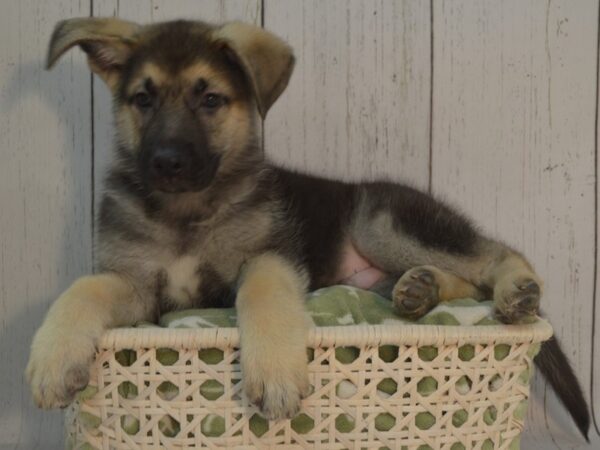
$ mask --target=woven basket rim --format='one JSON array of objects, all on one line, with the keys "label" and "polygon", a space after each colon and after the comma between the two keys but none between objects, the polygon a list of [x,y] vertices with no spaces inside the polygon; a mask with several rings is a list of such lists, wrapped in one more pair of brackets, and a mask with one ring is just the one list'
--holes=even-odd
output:
[{"label": "woven basket rim", "polygon": [[[535,323],[519,325],[451,326],[445,325],[388,324],[376,325],[358,325],[315,327],[309,329],[306,347],[351,346],[410,345],[422,346],[429,345],[437,346],[473,344],[496,344],[537,343],[549,339],[553,333],[551,325],[543,319],[538,319]],[[118,328],[107,331],[98,342],[98,347],[104,350],[112,350],[160,347],[179,349],[202,348],[220,348],[239,347],[240,337],[239,328],[218,328],[179,329],[159,328]]]}]

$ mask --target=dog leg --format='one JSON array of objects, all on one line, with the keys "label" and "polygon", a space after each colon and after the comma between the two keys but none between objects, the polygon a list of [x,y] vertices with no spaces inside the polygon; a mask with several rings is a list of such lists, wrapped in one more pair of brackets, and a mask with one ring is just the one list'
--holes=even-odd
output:
[{"label": "dog leg", "polygon": [[83,389],[89,381],[89,368],[94,356],[97,340],[107,328],[132,323],[142,316],[139,305],[135,308],[134,290],[131,284],[116,274],[100,274],[80,278],[52,305],[43,323],[34,336],[28,365],[26,369],[26,376],[31,387],[34,401],[39,407],[47,409],[66,406],[72,401],[77,391]]},{"label": "dog leg", "polygon": [[[542,292],[542,282],[529,263],[519,254],[511,250],[504,248],[500,251],[501,256],[491,263],[484,272],[482,278],[483,284],[493,287],[493,297],[497,318],[506,323],[517,323],[536,314],[539,309]],[[501,244],[494,243],[499,247]]]},{"label": "dog leg", "polygon": [[481,300],[485,298],[483,292],[471,283],[451,273],[443,271],[431,265],[425,265],[413,268],[404,273],[394,286],[392,293],[392,299],[397,310],[400,315],[411,319],[418,319],[428,312],[440,302],[448,301],[453,299],[469,297]]},{"label": "dog leg", "polygon": [[[519,254],[502,243],[489,239],[482,235],[463,217],[448,207],[424,193],[398,185],[382,183],[365,185],[358,192],[349,230],[349,237],[359,253],[379,269],[391,274],[404,272],[418,266],[432,266],[456,276],[475,286],[491,290],[493,296],[497,317],[508,324],[520,322],[537,313],[543,284],[528,262]],[[434,295],[436,278],[425,275],[410,282],[413,289],[407,299],[404,308],[419,310],[417,315],[422,313],[419,300],[427,299],[428,304],[436,301]],[[406,299],[400,298],[400,304]]]},{"label": "dog leg", "polygon": [[306,338],[308,322],[303,305],[305,296],[305,283],[302,278],[290,263],[281,257],[273,254],[264,254],[250,261],[243,273],[236,301],[241,338],[241,360],[245,390],[249,401],[257,405],[268,419],[290,418],[296,415],[300,407],[300,399],[308,393],[309,387],[307,371]]}]

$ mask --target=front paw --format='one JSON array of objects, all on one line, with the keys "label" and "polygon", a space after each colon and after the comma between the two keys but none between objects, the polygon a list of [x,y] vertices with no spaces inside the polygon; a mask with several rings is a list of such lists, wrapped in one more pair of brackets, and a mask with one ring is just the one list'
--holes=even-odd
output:
[{"label": "front paw", "polygon": [[306,354],[304,350],[300,354],[293,356],[289,354],[271,355],[242,357],[242,368],[245,391],[249,402],[257,406],[265,417],[270,420],[275,420],[295,417],[300,409],[301,399],[307,396],[310,391],[307,369]]},{"label": "front paw", "polygon": [[518,323],[525,322],[535,316],[539,310],[540,301],[542,290],[540,281],[534,276],[528,275],[524,276],[516,277],[507,277],[499,282],[494,288],[494,300],[496,317],[501,321],[505,323]]},{"label": "front paw", "polygon": [[89,369],[95,353],[94,343],[89,337],[76,335],[65,335],[63,331],[55,331],[42,327],[36,334],[32,343],[30,358],[25,373],[31,389],[34,401],[38,407],[45,409],[65,407],[73,401],[76,393],[87,386],[89,379]]}]

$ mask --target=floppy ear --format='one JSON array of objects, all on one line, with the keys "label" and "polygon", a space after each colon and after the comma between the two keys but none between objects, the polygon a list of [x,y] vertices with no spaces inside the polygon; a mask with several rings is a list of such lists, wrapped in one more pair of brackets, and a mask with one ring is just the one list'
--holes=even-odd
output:
[{"label": "floppy ear", "polygon": [[141,26],[133,23],[112,18],[75,18],[59,22],[56,26],[50,41],[47,59],[47,68],[50,69],[54,65],[61,55],[77,44],[88,55],[88,63],[92,71],[96,73],[112,88],[116,85],[120,69],[126,61],[135,45],[135,35]]},{"label": "floppy ear", "polygon": [[286,87],[292,74],[295,60],[291,47],[278,37],[259,27],[239,22],[233,22],[224,25],[215,31],[215,38],[222,41],[228,54],[243,69],[253,91],[261,117],[265,118],[267,112]]}]

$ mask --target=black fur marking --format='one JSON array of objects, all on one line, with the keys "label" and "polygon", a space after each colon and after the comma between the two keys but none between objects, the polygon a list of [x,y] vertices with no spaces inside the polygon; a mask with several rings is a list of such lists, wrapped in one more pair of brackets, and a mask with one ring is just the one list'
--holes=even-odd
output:
[{"label": "black fur marking", "polygon": [[422,244],[427,247],[441,250],[449,253],[468,256],[475,254],[478,235],[472,224],[463,216],[429,195],[408,186],[383,182],[363,184],[360,188],[366,193],[371,210],[371,214],[375,215],[381,211],[389,211],[392,215],[394,226],[398,231],[402,231],[416,239]]},{"label": "black fur marking", "polygon": [[139,175],[135,170],[127,168],[121,169],[114,169],[109,171],[105,181],[105,185],[107,189],[112,190],[143,202],[147,199],[150,193],[140,180]]},{"label": "black fur marking", "polygon": [[222,277],[212,266],[207,264],[198,268],[197,272],[202,280],[197,297],[194,300],[194,307],[209,308],[234,307],[235,302],[236,293],[232,286],[225,281]]},{"label": "black fur marking", "polygon": [[140,230],[135,228],[135,222],[131,220],[123,209],[116,200],[109,195],[105,195],[102,199],[98,218],[99,232],[104,235],[117,235],[125,241],[146,241],[150,238]]},{"label": "black fur marking", "polygon": [[198,232],[198,230],[194,223],[187,221],[182,220],[170,223],[172,231],[173,229],[173,235],[177,237],[176,242],[176,253],[178,256],[182,256],[188,253],[191,242],[195,242]]},{"label": "black fur marking", "polygon": [[584,437],[589,442],[588,434],[590,423],[590,418],[589,409],[578,380],[572,368],[568,359],[562,350],[556,337],[552,336],[548,341],[542,343],[540,351],[534,360],[536,365],[544,377],[549,383],[560,400],[574,420],[576,425]]},{"label": "black fur marking", "polygon": [[[149,190],[159,190],[173,193],[180,192],[200,191],[210,185],[220,164],[221,154],[210,147],[206,125],[196,117],[194,112],[180,102],[168,108],[159,108],[144,122],[140,147],[137,152],[141,178]],[[176,158],[179,163],[178,172],[165,171],[165,169],[157,170],[156,159],[166,155],[170,158]]]},{"label": "black fur marking", "polygon": [[122,170],[116,169],[112,169],[109,173],[104,183],[108,189],[114,191],[119,194],[129,197],[138,203],[144,210],[148,217],[153,217],[158,214],[161,208],[160,202],[154,197],[144,184],[139,180],[137,172],[132,172],[126,169]]},{"label": "black fur marking", "polygon": [[157,308],[156,309],[156,322],[158,322],[158,318],[164,314],[165,314],[176,309],[176,304],[166,297],[165,290],[168,284],[168,276],[165,270],[161,270],[156,274],[155,283],[155,296]]},{"label": "black fur marking", "polygon": [[284,210],[295,224],[290,224],[292,228],[296,228],[300,237],[299,242],[302,260],[298,262],[307,267],[311,277],[310,288],[315,289],[335,282],[334,278],[340,258],[346,232],[345,226],[349,223],[350,214],[354,206],[354,187],[346,183],[318,178],[281,169],[275,169],[275,187],[280,191]]},{"label": "black fur marking", "polygon": [[341,252],[348,225],[356,207],[362,196],[366,195],[370,206],[370,212],[373,216],[381,211],[387,211],[393,216],[393,224],[397,231],[405,233],[413,237],[424,246],[460,255],[472,255],[476,253],[478,236],[477,232],[468,220],[431,196],[404,185],[383,182],[377,183],[359,183],[355,184],[324,179],[297,173],[278,168],[273,168],[274,180],[268,189],[277,189],[281,196],[287,216],[292,222],[291,227],[296,229],[301,247],[302,263],[306,264],[311,276],[311,289],[318,288],[332,283],[341,256]]}]

